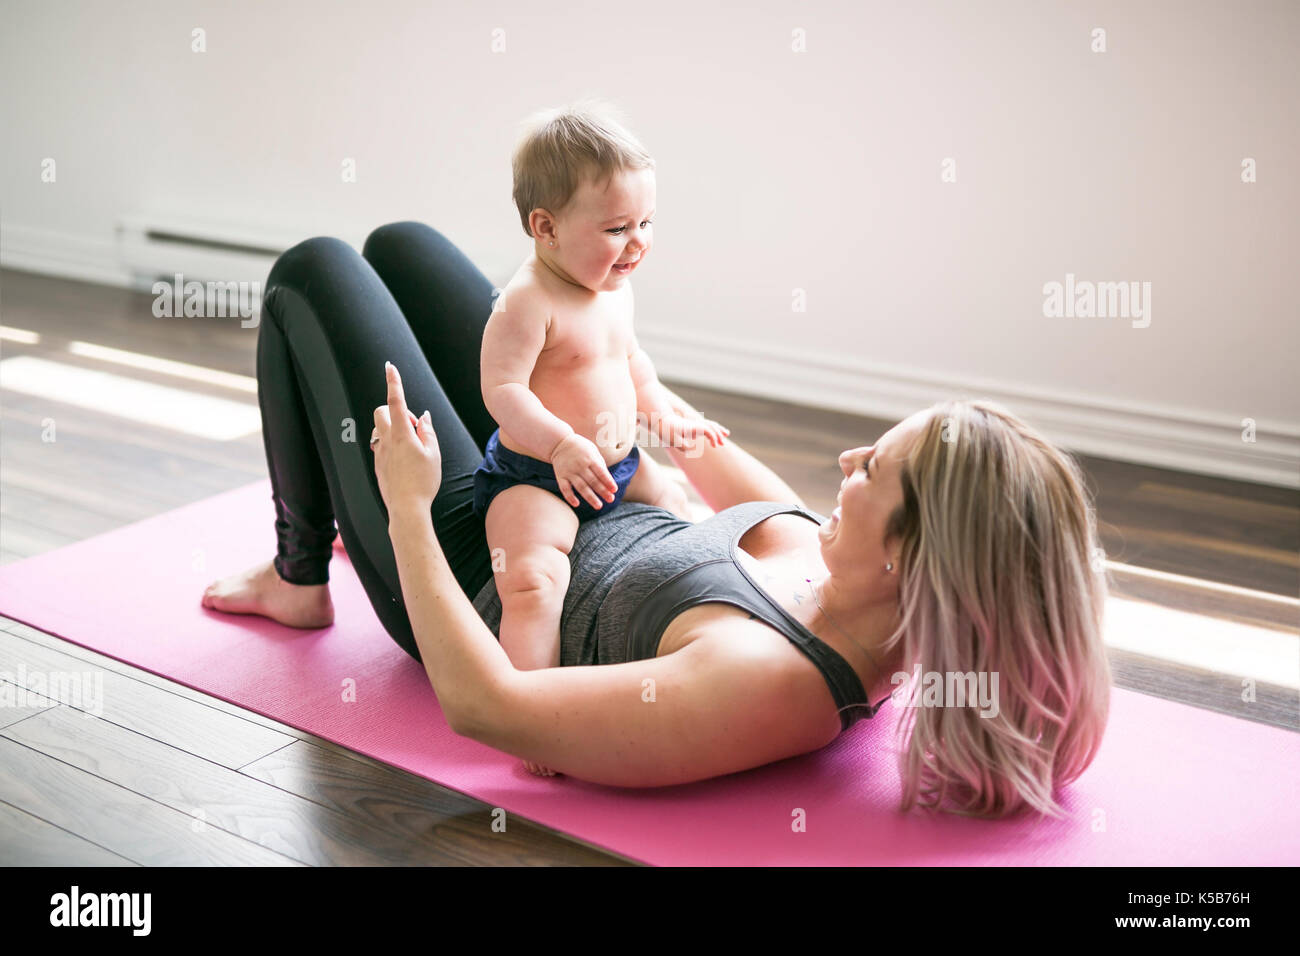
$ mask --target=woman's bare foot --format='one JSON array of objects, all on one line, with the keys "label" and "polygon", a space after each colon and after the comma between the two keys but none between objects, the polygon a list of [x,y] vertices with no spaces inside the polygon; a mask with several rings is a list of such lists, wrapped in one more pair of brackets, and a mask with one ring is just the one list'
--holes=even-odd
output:
[{"label": "woman's bare foot", "polygon": [[314,585],[297,585],[284,581],[275,569],[273,561],[269,561],[214,582],[207,587],[202,598],[202,606],[227,613],[262,615],[291,627],[312,629],[330,626],[334,620],[334,610],[328,584]]},{"label": "woman's bare foot", "polygon": [[529,760],[524,760],[525,768],[530,772],[539,776],[554,776],[557,772],[550,769],[545,766]]}]

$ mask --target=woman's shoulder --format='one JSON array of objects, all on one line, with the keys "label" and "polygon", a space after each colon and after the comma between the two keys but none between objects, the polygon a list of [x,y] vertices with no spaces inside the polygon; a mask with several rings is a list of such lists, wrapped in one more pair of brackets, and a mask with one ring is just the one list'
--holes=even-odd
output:
[{"label": "woman's shoulder", "polygon": [[613,513],[581,523],[570,555],[576,559],[610,559],[616,554],[625,560],[635,553],[641,553],[670,537],[680,541],[680,547],[689,548],[691,542],[728,542],[732,537],[748,535],[747,550],[751,545],[774,549],[803,547],[808,544],[809,534],[826,521],[825,517],[798,504],[768,501],[752,501],[738,504],[691,522],[663,508],[637,502],[623,502]]},{"label": "woman's shoulder", "polygon": [[749,520],[761,520],[786,513],[797,516],[806,516],[803,520],[818,523],[824,522],[827,518],[797,502],[757,500],[739,503],[698,519],[697,524],[702,524],[716,520],[719,524],[742,522]]},{"label": "woman's shoulder", "polygon": [[717,520],[719,529],[738,534],[745,539],[745,550],[752,554],[781,552],[806,547],[820,525],[826,522],[827,518],[798,503],[771,501],[755,501],[742,503],[716,513],[709,521]]}]

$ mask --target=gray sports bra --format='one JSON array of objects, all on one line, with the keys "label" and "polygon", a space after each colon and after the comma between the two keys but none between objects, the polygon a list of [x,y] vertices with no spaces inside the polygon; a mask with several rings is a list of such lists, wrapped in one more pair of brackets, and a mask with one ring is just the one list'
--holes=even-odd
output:
[{"label": "gray sports bra", "polygon": [[885,701],[872,705],[856,672],[840,654],[799,622],[753,580],[736,555],[743,534],[766,518],[779,514],[796,513],[820,525],[825,519],[797,506],[767,502],[753,502],[730,508],[697,525],[683,531],[640,555],[627,567],[606,598],[600,615],[608,605],[615,610],[629,600],[637,601],[635,610],[627,615],[625,660],[655,657],[666,626],[685,609],[704,603],[724,603],[744,609],[785,635],[821,672],[839,709],[843,730],[861,718],[874,716]]}]

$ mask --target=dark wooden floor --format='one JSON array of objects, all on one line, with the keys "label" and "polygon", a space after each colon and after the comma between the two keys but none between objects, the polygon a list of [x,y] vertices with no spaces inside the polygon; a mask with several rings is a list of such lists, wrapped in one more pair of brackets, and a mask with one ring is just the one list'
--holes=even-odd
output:
[{"label": "dark wooden floor", "polygon": [[[487,804],[0,616],[0,672],[97,670],[103,674],[105,710],[98,716],[46,700],[26,709],[0,708],[0,863],[120,865],[205,863],[320,864],[626,865],[632,862],[518,818],[494,833]],[[192,437],[9,390],[0,393],[0,564],[19,560],[263,478],[267,469],[260,434],[226,442]],[[1081,457],[1097,498],[1104,547],[1112,561],[1294,599],[1300,594],[1300,492]],[[231,319],[157,319],[151,313],[152,296],[11,271],[0,272],[0,324],[41,334],[39,344],[0,343],[0,360],[30,354],[254,405],[256,396],[141,369],[115,368],[67,352],[69,342],[84,341],[252,377],[256,332]],[[830,512],[840,477],[835,457],[843,448],[870,442],[892,423],[670,384],[707,414],[727,424],[737,442],[779,471],[815,510]],[[1240,704],[1240,680],[1115,651],[1111,659],[1118,685],[1296,730],[1295,690],[1264,685],[1250,708]],[[1116,568],[1114,593],[1298,633],[1295,604]],[[42,427],[53,417],[59,441],[43,442]]]}]

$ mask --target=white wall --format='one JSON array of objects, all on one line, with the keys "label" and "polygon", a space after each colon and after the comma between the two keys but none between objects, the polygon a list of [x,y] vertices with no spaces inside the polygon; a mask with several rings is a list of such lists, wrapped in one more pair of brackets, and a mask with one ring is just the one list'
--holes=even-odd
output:
[{"label": "white wall", "polygon": [[[4,2],[0,46],[0,263],[110,282],[120,277],[113,237],[119,215],[167,209],[302,237],[327,232],[359,243],[376,224],[420,218],[452,237],[500,285],[529,249],[510,198],[509,156],[517,123],[532,110],[592,92],[618,103],[659,164],[655,248],[636,278],[639,335],[665,376],[894,418],[952,393],[1000,398],[1070,448],[1300,487],[1300,331],[1291,280],[1297,258],[1300,5],[1294,2],[994,3],[549,3],[323,2]],[[1077,279],[1151,282],[1151,325],[1136,329],[1127,318],[1044,318],[1043,283]],[[340,182],[343,157],[355,157],[359,182]],[[1241,183],[1242,158],[1255,158],[1258,182]],[[57,160],[57,183],[39,181],[44,158]],[[206,30],[207,53],[190,52],[193,28]],[[957,182],[940,182],[941,161],[955,158]],[[1093,28],[1105,28],[1107,52],[1091,52]],[[807,312],[792,311],[792,289],[806,290]],[[792,51],[792,30],[806,30],[806,53]],[[1255,421],[1257,442],[1242,441],[1244,418]],[[491,50],[495,28],[504,29],[505,52]]]}]

